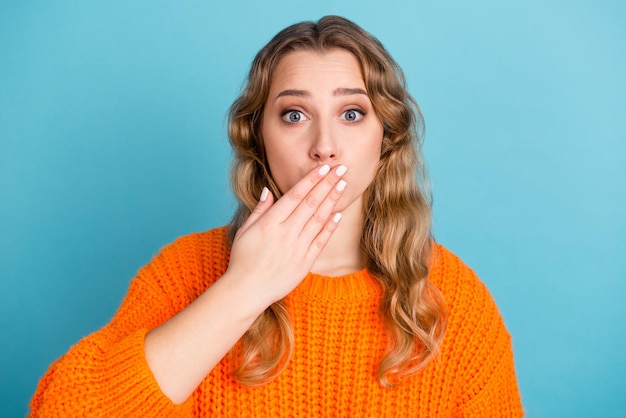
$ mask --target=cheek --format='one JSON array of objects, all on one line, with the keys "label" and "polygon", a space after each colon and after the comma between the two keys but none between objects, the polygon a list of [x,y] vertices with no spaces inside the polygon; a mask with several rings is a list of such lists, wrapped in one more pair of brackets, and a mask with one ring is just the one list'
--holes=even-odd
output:
[{"label": "cheek", "polygon": [[370,143],[371,145],[365,149],[361,157],[363,172],[364,177],[368,178],[368,186],[372,183],[375,177],[379,163],[380,159],[382,143],[382,132],[380,138],[375,139]]},{"label": "cheek", "polygon": [[376,175],[380,159],[380,154],[378,153],[373,153],[367,160],[365,170],[367,171],[368,179],[369,177],[368,185],[373,182]]},{"label": "cheek", "polygon": [[279,148],[275,146],[271,147],[272,148],[266,147],[266,154],[271,176],[281,192],[284,193],[288,190],[299,180],[297,167],[294,161],[293,153],[284,147]]},{"label": "cheek", "polygon": [[362,145],[359,150],[352,159],[352,167],[349,168],[347,180],[352,187],[354,192],[359,194],[369,187],[374,180],[380,159],[380,146],[371,143],[366,146]]},{"label": "cheek", "polygon": [[285,182],[286,184],[285,173],[287,168],[286,165],[286,161],[283,150],[284,147],[277,138],[276,129],[270,124],[263,120],[262,135],[264,139],[264,144],[263,144],[267,161],[272,178],[280,190],[284,193]]},{"label": "cheek", "polygon": [[367,146],[364,146],[362,151],[361,160],[365,166],[372,170],[376,168],[380,159],[382,147],[382,129],[379,135],[378,132],[369,139],[371,140],[367,142]]}]

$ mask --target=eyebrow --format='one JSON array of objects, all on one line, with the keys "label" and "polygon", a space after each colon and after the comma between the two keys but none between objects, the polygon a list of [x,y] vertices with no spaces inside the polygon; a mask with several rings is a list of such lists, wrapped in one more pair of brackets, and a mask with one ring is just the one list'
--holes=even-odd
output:
[{"label": "eyebrow", "polygon": [[[358,88],[338,88],[333,91],[333,96],[343,96],[359,94],[366,95],[367,97],[367,93],[364,89]],[[311,95],[308,91],[302,90],[289,89],[281,92],[276,96],[276,99],[285,96],[306,97],[310,97]]]},{"label": "eyebrow", "polygon": [[338,88],[333,91],[333,96],[337,96],[342,95],[340,96],[349,95],[362,94],[367,96],[367,92],[363,89],[359,88]]},{"label": "eyebrow", "polygon": [[289,90],[285,90],[279,93],[276,97],[277,98],[285,96],[307,97],[310,97],[310,93],[306,91],[302,90],[295,90],[291,89]]}]

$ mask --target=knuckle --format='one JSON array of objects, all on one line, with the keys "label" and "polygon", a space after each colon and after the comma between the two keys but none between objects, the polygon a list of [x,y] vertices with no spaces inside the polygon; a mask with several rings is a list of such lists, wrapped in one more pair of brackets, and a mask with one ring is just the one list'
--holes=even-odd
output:
[{"label": "knuckle", "polygon": [[305,202],[306,205],[311,208],[314,208],[318,206],[318,200],[313,196],[310,195],[306,197]]},{"label": "knuckle", "polygon": [[303,197],[302,196],[298,191],[294,190],[290,190],[287,194],[287,196],[291,201],[295,202],[299,202],[301,201]]},{"label": "knuckle", "polygon": [[316,238],[312,243],[315,248],[320,251],[325,247],[325,245],[324,241],[319,238]]},{"label": "knuckle", "polygon": [[317,212],[312,215],[311,220],[314,224],[319,225],[321,225],[325,223],[325,221]]}]

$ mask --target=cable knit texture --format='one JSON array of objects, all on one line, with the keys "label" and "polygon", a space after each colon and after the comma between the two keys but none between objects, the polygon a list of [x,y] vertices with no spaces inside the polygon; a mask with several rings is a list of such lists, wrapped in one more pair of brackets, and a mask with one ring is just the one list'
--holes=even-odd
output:
[{"label": "cable knit texture", "polygon": [[241,417],[316,416],[333,417],[517,417],[523,415],[514,369],[511,340],[493,299],[473,271],[442,246],[437,246],[429,279],[442,291],[450,312],[449,323],[439,357],[418,374],[409,378],[393,389],[381,387],[376,378],[376,368],[388,341],[378,313],[381,292],[376,282],[365,270],[339,277],[325,277],[310,273],[286,299],[295,334],[295,344],[293,356],[285,371],[275,380],[261,387],[249,388],[236,383],[230,373],[233,368],[228,355],[216,366],[184,404],[175,406],[161,391],[146,362],[143,343],[146,333],[169,319],[187,306],[226,271],[229,257],[224,228],[184,236],[166,247],[146,266],[139,271],[117,313],[107,326],[82,340],[52,365],[42,378],[31,402],[31,416],[52,417],[87,416],[110,417],[173,417],[180,416]]}]

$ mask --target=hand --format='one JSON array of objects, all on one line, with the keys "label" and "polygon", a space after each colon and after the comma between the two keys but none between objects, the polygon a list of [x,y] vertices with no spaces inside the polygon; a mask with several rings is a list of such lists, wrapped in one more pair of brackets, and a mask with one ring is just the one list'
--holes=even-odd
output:
[{"label": "hand", "polygon": [[274,198],[268,189],[264,189],[259,203],[237,233],[232,246],[230,262],[226,275],[230,283],[253,297],[259,304],[258,308],[263,309],[284,297],[296,287],[310,270],[337,227],[341,214],[332,212],[346,185],[342,178],[346,171],[345,166],[339,166],[331,170],[327,164],[311,171],[281,198],[274,204]]}]

